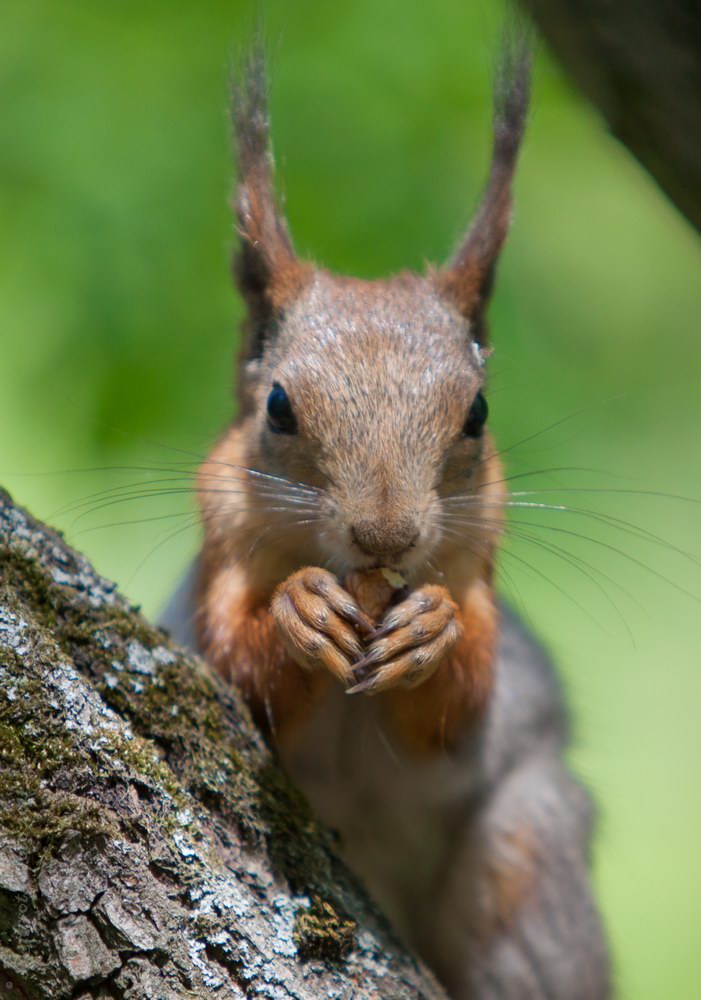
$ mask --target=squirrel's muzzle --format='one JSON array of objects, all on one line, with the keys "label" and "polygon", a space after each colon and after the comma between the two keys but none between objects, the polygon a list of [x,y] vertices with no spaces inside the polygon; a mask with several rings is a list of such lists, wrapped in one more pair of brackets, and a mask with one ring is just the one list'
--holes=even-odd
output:
[{"label": "squirrel's muzzle", "polygon": [[393,562],[415,546],[420,536],[420,530],[414,518],[408,516],[386,520],[358,519],[350,528],[351,539],[354,545],[366,555],[383,558],[388,562]]}]

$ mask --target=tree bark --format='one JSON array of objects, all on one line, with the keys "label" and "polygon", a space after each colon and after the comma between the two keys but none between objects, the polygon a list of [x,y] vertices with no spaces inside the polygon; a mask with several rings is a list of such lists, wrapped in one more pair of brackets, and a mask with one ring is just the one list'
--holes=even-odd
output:
[{"label": "tree bark", "polygon": [[446,998],[431,974],[404,950],[332,849],[332,835],[318,827],[301,795],[290,785],[254,727],[242,701],[201,663],[174,646],[54,532],[38,523],[0,491],[0,997],[30,1000],[225,998]]},{"label": "tree bark", "polygon": [[701,5],[688,0],[523,0],[558,58],[587,97],[601,110],[613,133],[634,153],[680,210],[701,230]]}]

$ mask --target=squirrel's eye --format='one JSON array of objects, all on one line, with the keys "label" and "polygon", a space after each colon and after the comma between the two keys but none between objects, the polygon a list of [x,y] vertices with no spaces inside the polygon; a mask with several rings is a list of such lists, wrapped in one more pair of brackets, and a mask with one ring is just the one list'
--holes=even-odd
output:
[{"label": "squirrel's eye", "polygon": [[273,432],[283,434],[294,434],[297,430],[297,422],[288,397],[281,385],[274,383],[267,401],[267,415],[270,428]]},{"label": "squirrel's eye", "polygon": [[480,436],[482,432],[488,416],[488,405],[483,393],[479,391],[473,401],[466,421],[463,427],[463,435],[467,437],[471,437],[475,438]]}]

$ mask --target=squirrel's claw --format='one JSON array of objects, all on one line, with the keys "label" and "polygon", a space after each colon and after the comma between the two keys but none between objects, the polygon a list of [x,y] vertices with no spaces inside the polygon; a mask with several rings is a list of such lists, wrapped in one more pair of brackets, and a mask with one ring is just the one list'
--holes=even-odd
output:
[{"label": "squirrel's claw", "polygon": [[370,638],[370,650],[353,667],[354,684],[346,693],[377,693],[396,686],[414,687],[428,678],[447,654],[455,647],[462,633],[457,606],[446,589],[438,586],[428,586],[415,592],[388,613],[383,624]]},{"label": "squirrel's claw", "polygon": [[345,618],[353,624],[361,635],[365,640],[372,639],[376,631],[370,619],[359,609],[351,605],[344,605],[342,613]]},{"label": "squirrel's claw", "polygon": [[271,604],[271,610],[283,642],[294,660],[305,669],[325,668],[346,685],[354,680],[352,663],[362,657],[362,647],[358,632],[367,634],[373,630],[373,625],[341,587],[331,573],[314,567],[303,569],[293,574],[275,589]]},{"label": "squirrel's claw", "polygon": [[375,675],[372,674],[363,680],[351,687],[346,689],[346,694],[350,695],[369,691],[373,685]]}]

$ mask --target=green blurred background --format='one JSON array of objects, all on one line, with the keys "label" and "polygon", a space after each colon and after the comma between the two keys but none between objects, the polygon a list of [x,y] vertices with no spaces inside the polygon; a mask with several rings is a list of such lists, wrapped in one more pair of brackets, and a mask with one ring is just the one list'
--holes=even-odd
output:
[{"label": "green blurred background", "polygon": [[[517,213],[493,305],[492,423],[518,490],[539,491],[523,500],[571,505],[591,513],[516,511],[501,585],[549,644],[559,662],[576,724],[572,763],[601,804],[594,873],[615,956],[620,998],[685,1000],[697,993],[701,975],[701,862],[699,603],[701,580],[698,503],[651,495],[660,492],[701,499],[699,366],[701,313],[700,241],[543,53],[538,58],[532,119],[516,187]],[[52,520],[137,602],[154,614],[198,544],[187,473],[232,413],[232,360],[241,307],[229,285],[231,167],[226,109],[228,81],[237,49],[255,22],[257,5],[246,2],[27,2],[4,17],[0,43],[2,142],[0,151],[2,362],[0,369],[0,480],[36,514]],[[445,258],[466,223],[484,178],[488,151],[491,78],[501,11],[496,2],[389,0],[271,2],[263,8],[273,56],[273,114],[279,176],[298,249],[337,269],[371,277]],[[639,537],[627,524],[664,537],[672,547]]]}]

